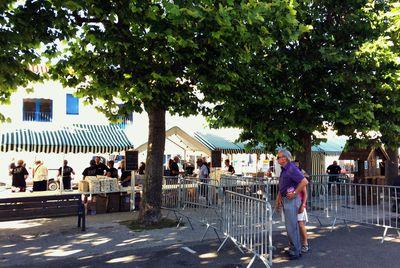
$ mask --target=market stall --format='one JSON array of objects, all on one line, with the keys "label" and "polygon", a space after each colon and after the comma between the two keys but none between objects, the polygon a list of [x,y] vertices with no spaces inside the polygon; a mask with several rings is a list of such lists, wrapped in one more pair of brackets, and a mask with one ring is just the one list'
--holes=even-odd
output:
[{"label": "market stall", "polygon": [[[60,154],[65,155],[69,153],[75,154],[80,153],[88,154],[111,153],[124,151],[134,148],[122,129],[116,125],[92,125],[74,124],[66,126],[55,126],[48,125],[38,128],[33,129],[28,127],[15,127],[10,124],[3,124],[0,131],[0,138],[1,142],[0,149],[1,152],[10,152],[8,151],[54,154]],[[1,206],[6,206],[13,211],[24,210],[20,215],[28,215],[33,208],[29,208],[23,205],[24,200],[28,200],[33,197],[46,200],[50,197],[57,199],[57,197],[68,195],[83,195],[87,197],[87,201],[88,210],[95,213],[120,211],[121,204],[121,200],[126,198],[132,190],[120,187],[117,180],[105,177],[88,178],[86,182],[80,184],[80,189],[72,191],[63,191],[62,185],[59,191],[9,193],[4,191],[0,192],[0,198]],[[51,216],[56,216],[64,215],[68,210],[57,209]],[[1,200],[10,200],[14,198],[20,198],[17,203],[13,203],[1,202]],[[54,202],[53,207],[60,207]],[[96,210],[89,210],[95,206]],[[7,221],[7,217],[1,219]]]}]

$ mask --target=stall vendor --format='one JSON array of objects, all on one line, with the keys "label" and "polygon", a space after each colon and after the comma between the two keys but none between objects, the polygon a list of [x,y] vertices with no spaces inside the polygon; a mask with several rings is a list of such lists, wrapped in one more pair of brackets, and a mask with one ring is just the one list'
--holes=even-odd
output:
[{"label": "stall vendor", "polygon": [[84,181],[85,177],[90,176],[96,176],[97,172],[97,168],[95,160],[91,160],[90,162],[90,166],[86,168],[85,169],[82,174],[83,175],[83,179]]},{"label": "stall vendor", "polygon": [[47,167],[44,166],[42,161],[40,160],[36,160],[35,162],[35,166],[33,170],[33,191],[46,191],[47,189],[48,175],[48,171]]},{"label": "stall vendor", "polygon": [[26,190],[26,178],[27,180],[29,174],[25,167],[24,166],[24,161],[22,160],[18,160],[17,162],[17,166],[15,166],[11,171],[10,169],[10,173],[12,177],[12,192],[15,192],[15,189],[18,188],[20,192],[25,192]]},{"label": "stall vendor", "polygon": [[126,171],[125,168],[125,160],[123,160],[120,165],[121,173],[120,182],[123,187],[127,187],[131,185],[131,171]]},{"label": "stall vendor", "polygon": [[63,162],[63,167],[60,167],[58,170],[58,175],[56,176],[61,176],[61,172],[62,174],[63,189],[71,189],[71,181],[72,179],[71,174],[75,175],[75,173],[73,169],[69,166],[68,167],[68,162],[69,161],[65,160]]},{"label": "stall vendor", "polygon": [[109,170],[109,169],[105,164],[100,161],[100,157],[98,156],[96,156],[95,161],[97,169],[96,175],[102,176],[106,175]]}]

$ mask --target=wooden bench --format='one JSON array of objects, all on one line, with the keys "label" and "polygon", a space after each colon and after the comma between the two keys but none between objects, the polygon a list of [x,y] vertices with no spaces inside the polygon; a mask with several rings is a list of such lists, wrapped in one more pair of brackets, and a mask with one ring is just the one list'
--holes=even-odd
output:
[{"label": "wooden bench", "polygon": [[78,215],[78,227],[82,227],[82,231],[85,231],[86,225],[85,209],[84,204],[82,201],[81,194],[67,194],[63,195],[53,195],[17,197],[0,198],[0,221],[5,221],[53,217],[68,216]]}]

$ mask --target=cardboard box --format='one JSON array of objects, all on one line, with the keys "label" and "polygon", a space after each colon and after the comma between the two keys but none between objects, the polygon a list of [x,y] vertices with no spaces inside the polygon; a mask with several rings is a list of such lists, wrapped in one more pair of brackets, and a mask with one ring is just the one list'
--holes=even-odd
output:
[{"label": "cardboard box", "polygon": [[82,180],[84,181],[79,181],[78,186],[78,191],[81,192],[89,192],[89,182],[87,181]]}]

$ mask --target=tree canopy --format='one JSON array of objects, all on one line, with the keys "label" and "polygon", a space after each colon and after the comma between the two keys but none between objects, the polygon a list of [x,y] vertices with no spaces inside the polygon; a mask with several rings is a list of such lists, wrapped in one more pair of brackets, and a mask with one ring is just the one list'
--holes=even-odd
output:
[{"label": "tree canopy", "polygon": [[[243,129],[240,139],[252,141],[254,143],[261,142],[273,151],[278,144],[311,155],[311,143],[319,143],[318,139],[314,136],[315,130],[323,133],[330,127],[337,129],[340,134],[361,137],[371,130],[379,130],[379,122],[376,121],[375,112],[384,102],[374,96],[376,83],[373,79],[374,73],[370,64],[365,62],[364,57],[360,52],[367,42],[372,42],[378,38],[383,28],[379,26],[379,18],[373,14],[387,10],[387,2],[366,1],[346,1],[338,5],[336,1],[302,1],[297,8],[297,18],[302,24],[311,25],[312,29],[301,36],[298,41],[279,45],[275,51],[269,51],[262,57],[252,59],[250,66],[241,77],[240,86],[242,93],[233,96],[229,96],[210,112],[210,121],[215,126],[235,126]],[[308,161],[307,169],[311,168],[310,156],[303,161]]]},{"label": "tree canopy", "polygon": [[[33,27],[36,25],[42,25],[46,23],[46,18],[50,11],[45,9],[46,3],[41,1],[27,2],[25,12],[21,13],[16,8],[18,5],[18,1],[12,0],[9,0],[0,2],[0,73],[0,104],[9,104],[11,94],[15,92],[19,86],[27,87],[30,82],[42,80],[44,78],[38,74],[31,71],[31,67],[41,62],[41,57],[39,49],[41,42],[48,43],[53,41],[57,34],[49,31],[47,27]],[[0,121],[3,121],[7,118],[0,114]]]},{"label": "tree canopy", "polygon": [[63,84],[77,89],[77,95],[92,103],[98,99],[103,103],[97,108],[112,119],[129,112],[146,110],[149,115],[149,142],[145,183],[141,209],[142,221],[149,223],[156,221],[160,218],[162,163],[165,139],[165,111],[185,115],[198,113],[199,105],[208,102],[213,102],[221,96],[236,94],[240,88],[233,86],[240,78],[241,72],[235,69],[239,64],[243,68],[255,57],[260,56],[255,51],[275,49],[277,43],[284,44],[295,41],[300,33],[306,29],[296,20],[295,1],[234,1],[230,0],[222,1],[205,0],[201,1],[142,1],[120,0],[116,1],[68,0],[40,1],[43,5],[31,6],[37,1],[28,1],[17,10],[18,14],[33,18],[40,14],[42,8],[46,13],[46,22],[37,25],[57,38],[57,42],[43,42],[44,51],[52,66],[50,70],[52,78],[61,80]]}]

